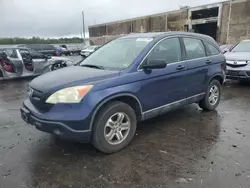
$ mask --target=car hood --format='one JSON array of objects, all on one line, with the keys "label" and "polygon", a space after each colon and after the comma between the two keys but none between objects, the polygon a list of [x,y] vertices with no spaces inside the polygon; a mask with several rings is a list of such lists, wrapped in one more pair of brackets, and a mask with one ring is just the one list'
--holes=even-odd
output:
[{"label": "car hood", "polygon": [[76,66],[73,66],[65,68],[50,72],[42,75],[34,79],[30,82],[29,86],[34,89],[44,93],[52,91],[55,91],[62,88],[78,85],[94,82],[110,78],[112,78],[119,75],[119,71],[102,70],[98,69]]},{"label": "car hood", "polygon": [[224,54],[227,60],[233,60],[246,61],[250,60],[250,52],[228,52]]}]

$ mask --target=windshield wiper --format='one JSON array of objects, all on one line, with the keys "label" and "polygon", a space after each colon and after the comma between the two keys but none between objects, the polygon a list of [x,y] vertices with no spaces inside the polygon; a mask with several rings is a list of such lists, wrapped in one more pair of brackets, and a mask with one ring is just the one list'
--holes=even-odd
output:
[{"label": "windshield wiper", "polygon": [[79,65],[83,67],[88,67],[93,68],[100,69],[104,70],[104,67],[102,66],[90,64],[81,64],[83,65]]}]

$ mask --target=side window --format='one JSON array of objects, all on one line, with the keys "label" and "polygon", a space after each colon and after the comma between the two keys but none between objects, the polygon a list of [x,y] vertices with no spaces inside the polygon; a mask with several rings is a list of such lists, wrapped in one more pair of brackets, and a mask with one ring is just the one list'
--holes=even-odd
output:
[{"label": "side window", "polygon": [[39,45],[27,45],[27,48],[29,48],[33,50],[40,51],[41,50],[41,46]]},{"label": "side window", "polygon": [[30,56],[30,54],[28,50],[20,49],[19,51],[23,59],[24,58],[29,58]]},{"label": "side window", "polygon": [[184,43],[186,51],[188,61],[190,59],[192,59],[201,58],[206,56],[205,48],[201,40],[197,39],[189,38],[183,38]]},{"label": "side window", "polygon": [[216,55],[220,54],[220,51],[215,47],[213,45],[206,42],[204,42],[204,43],[209,51],[210,51],[211,55]]},{"label": "side window", "polygon": [[13,58],[18,58],[17,54],[15,50],[16,49],[10,49],[12,48],[8,49],[5,49],[4,51],[8,57]]},{"label": "side window", "polygon": [[149,55],[147,59],[150,60],[165,60],[167,64],[176,62],[181,61],[181,50],[180,43],[178,38],[171,38],[162,41],[154,47],[154,48]]},{"label": "side window", "polygon": [[42,45],[42,49],[45,50],[55,50],[55,47],[51,45]]}]

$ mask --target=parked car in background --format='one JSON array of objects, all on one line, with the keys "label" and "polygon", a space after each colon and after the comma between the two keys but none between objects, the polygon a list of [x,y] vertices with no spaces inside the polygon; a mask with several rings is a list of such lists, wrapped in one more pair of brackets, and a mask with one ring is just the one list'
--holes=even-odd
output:
[{"label": "parked car in background", "polygon": [[112,153],[121,150],[131,142],[136,132],[137,122],[152,118],[184,105],[198,103],[201,108],[208,111],[214,110],[218,106],[221,95],[221,86],[224,81],[226,64],[225,57],[220,51],[219,47],[212,37],[193,33],[169,32],[159,33],[144,33],[129,35],[112,41],[99,49],[78,65],[37,77],[29,83],[29,98],[24,101],[21,113],[23,120],[41,130],[63,138],[84,142],[90,142],[98,149],[106,153]]},{"label": "parked car in background", "polygon": [[70,49],[72,55],[77,54],[75,55],[80,55],[82,49],[79,47],[75,47]]},{"label": "parked car in background", "polygon": [[250,80],[250,40],[243,40],[232,48],[229,52],[225,53],[226,60],[227,66],[226,77],[230,79],[239,80]]},{"label": "parked car in background", "polygon": [[81,49],[80,55],[84,57],[87,57],[98,49],[100,48],[99,44],[98,46],[89,46],[82,50]]},{"label": "parked car in background", "polygon": [[224,54],[232,49],[233,45],[227,44],[229,45],[221,45],[220,48],[223,54]]},{"label": "parked car in background", "polygon": [[63,55],[70,56],[72,53],[67,47],[66,45],[62,45],[58,46],[60,47],[62,51],[61,50],[62,54]]},{"label": "parked car in background", "polygon": [[72,61],[66,58],[60,57],[52,57],[48,56],[36,51],[25,48],[17,47],[19,48],[4,48],[0,49],[0,79],[7,79],[23,77],[30,76],[36,76],[41,74],[59,69],[65,67],[73,65]]},{"label": "parked car in background", "polygon": [[66,45],[55,45],[55,47],[58,51],[61,57],[63,55],[68,56],[72,54],[70,50],[68,50]]},{"label": "parked car in background", "polygon": [[26,44],[24,45],[20,45],[16,46],[19,47],[28,48],[36,51],[46,55],[53,56],[59,56],[61,55],[58,49],[52,45],[48,44]]}]

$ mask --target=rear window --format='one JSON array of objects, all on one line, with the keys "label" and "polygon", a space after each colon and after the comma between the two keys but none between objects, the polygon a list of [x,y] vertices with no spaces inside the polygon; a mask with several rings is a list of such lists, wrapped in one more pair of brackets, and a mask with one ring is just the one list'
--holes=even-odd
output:
[{"label": "rear window", "polygon": [[42,49],[45,50],[55,50],[55,47],[51,45],[42,45]]}]

